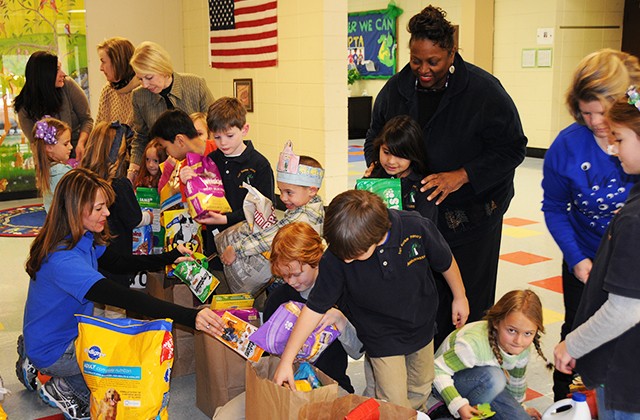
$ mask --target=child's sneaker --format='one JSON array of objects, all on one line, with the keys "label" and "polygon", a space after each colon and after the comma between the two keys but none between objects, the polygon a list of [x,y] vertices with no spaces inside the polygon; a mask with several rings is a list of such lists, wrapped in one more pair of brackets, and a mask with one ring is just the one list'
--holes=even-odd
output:
[{"label": "child's sneaker", "polygon": [[39,388],[39,394],[42,400],[50,406],[59,408],[63,412],[64,416],[67,420],[90,420],[90,414],[89,405],[81,403],[71,392],[63,392],[57,383],[61,379],[57,378],[53,378]]},{"label": "child's sneaker", "polygon": [[446,405],[442,402],[438,402],[429,409],[427,413],[431,420],[444,419],[451,419],[454,417],[450,413]]},{"label": "child's sneaker", "polygon": [[22,335],[20,335],[17,340],[17,350],[19,357],[16,363],[16,374],[19,380],[25,387],[28,391],[35,391],[37,388],[37,369],[31,363],[26,355],[24,348],[24,339]]}]

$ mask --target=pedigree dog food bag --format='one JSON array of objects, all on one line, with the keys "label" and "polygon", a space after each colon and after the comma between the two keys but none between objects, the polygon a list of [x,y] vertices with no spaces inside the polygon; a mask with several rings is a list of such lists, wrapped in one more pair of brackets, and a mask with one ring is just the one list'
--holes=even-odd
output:
[{"label": "pedigree dog food bag", "polygon": [[91,419],[168,419],[167,407],[169,400],[170,374],[174,359],[173,351],[172,322],[168,320],[143,321],[131,319],[110,319],[77,315],[79,334],[75,344],[77,360],[86,383],[91,392]]}]

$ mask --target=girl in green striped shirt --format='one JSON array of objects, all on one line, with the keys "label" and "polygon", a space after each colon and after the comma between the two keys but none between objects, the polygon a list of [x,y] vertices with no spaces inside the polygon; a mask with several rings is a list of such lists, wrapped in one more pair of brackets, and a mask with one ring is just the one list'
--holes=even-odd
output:
[{"label": "girl in green striped shirt", "polygon": [[[540,337],[544,330],[542,315],[542,306],[539,298],[532,290],[514,290],[506,294],[490,308],[482,321],[470,323],[451,333],[438,349],[435,356],[435,364],[434,395],[444,401],[452,416],[466,420],[480,413],[474,406],[483,403],[490,403],[492,408],[496,413],[494,419],[540,419],[540,413],[532,408],[528,409],[523,406],[526,388],[525,373],[532,345],[540,356],[546,361],[540,346]],[[551,369],[552,365],[548,363],[547,367]]]}]

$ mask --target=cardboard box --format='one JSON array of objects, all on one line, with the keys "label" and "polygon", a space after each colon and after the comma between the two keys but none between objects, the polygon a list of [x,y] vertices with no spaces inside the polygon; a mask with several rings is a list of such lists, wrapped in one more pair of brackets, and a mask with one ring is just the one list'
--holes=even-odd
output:
[{"label": "cardboard box", "polygon": [[307,392],[292,391],[287,387],[277,385],[272,381],[273,375],[280,359],[274,356],[262,358],[257,364],[246,363],[246,400],[245,407],[247,419],[258,420],[270,420],[274,419],[285,420],[297,420],[301,409],[307,404],[326,401],[330,402],[336,399],[338,395],[338,384],[321,371],[314,367],[322,386]]},{"label": "cardboard box", "polygon": [[[217,407],[224,405],[229,401],[245,391],[245,369],[246,359],[241,356],[215,338],[201,332],[196,332],[195,337],[196,388],[196,406],[209,417],[212,417]],[[256,327],[260,325],[260,317],[254,317],[249,322]]]},{"label": "cardboard box", "polygon": [[254,302],[254,298],[250,294],[242,293],[236,294],[220,294],[212,296],[211,310],[218,310],[232,308],[251,308]]},{"label": "cardboard box", "polygon": [[245,391],[245,364],[247,360],[214,338],[204,333],[198,332],[195,335],[196,392],[196,407],[211,419],[217,407],[224,405],[230,400]]},{"label": "cardboard box", "polygon": [[[299,411],[299,420],[322,420],[345,419],[350,412],[361,404],[366,402],[371,398],[353,394],[352,394],[330,401],[319,402],[307,404]],[[417,412],[415,410],[379,400],[375,400],[378,404],[379,420],[412,420],[417,418]]]},{"label": "cardboard box", "polygon": [[[195,355],[194,330],[174,323],[173,327],[174,349],[174,362],[172,370],[172,377],[178,377],[195,373]],[[188,307],[194,307],[193,294],[187,285],[183,284],[173,284],[173,281],[165,282],[165,272],[149,272],[147,279],[147,293],[152,296],[165,301]]]}]

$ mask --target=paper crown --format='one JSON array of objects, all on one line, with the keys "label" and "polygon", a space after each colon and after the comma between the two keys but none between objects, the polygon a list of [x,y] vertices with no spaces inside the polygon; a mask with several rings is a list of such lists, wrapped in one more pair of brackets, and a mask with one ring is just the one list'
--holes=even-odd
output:
[{"label": "paper crown", "polygon": [[323,169],[310,166],[299,163],[301,157],[293,153],[291,141],[287,141],[283,150],[280,154],[277,169],[277,181],[295,185],[321,188],[324,173]]}]

